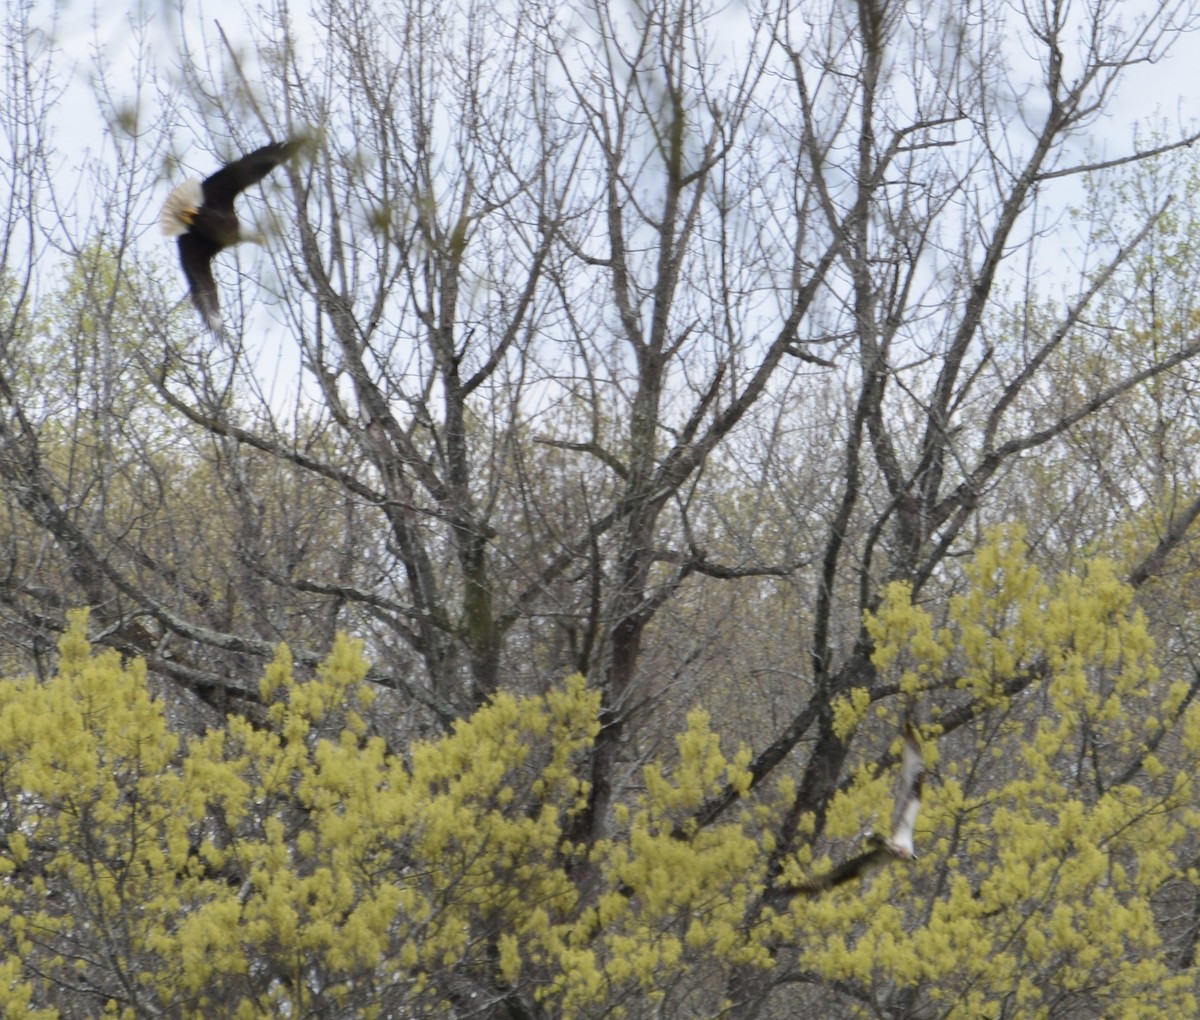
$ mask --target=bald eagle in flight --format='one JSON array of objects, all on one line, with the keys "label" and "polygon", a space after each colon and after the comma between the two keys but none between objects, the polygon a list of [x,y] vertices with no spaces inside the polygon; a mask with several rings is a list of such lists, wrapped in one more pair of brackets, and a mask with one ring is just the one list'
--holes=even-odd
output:
[{"label": "bald eagle in flight", "polygon": [[799,891],[812,895],[864,876],[892,859],[910,860],[916,857],[913,840],[915,823],[920,807],[920,799],[925,769],[921,748],[914,727],[910,723],[905,725],[900,770],[895,787],[891,834],[888,838],[875,833],[868,833],[866,839],[867,849],[843,862],[827,875],[799,886]]},{"label": "bald eagle in flight", "polygon": [[266,145],[225,166],[203,181],[189,180],[176,187],[168,197],[161,213],[162,229],[167,236],[177,236],[182,266],[188,285],[191,299],[211,331],[219,335],[222,331],[220,304],[211,266],[212,259],[222,250],[244,240],[260,240],[256,236],[243,232],[234,209],[234,201],[241,192],[261,180],[279,164],[292,157],[302,144],[301,138]]}]

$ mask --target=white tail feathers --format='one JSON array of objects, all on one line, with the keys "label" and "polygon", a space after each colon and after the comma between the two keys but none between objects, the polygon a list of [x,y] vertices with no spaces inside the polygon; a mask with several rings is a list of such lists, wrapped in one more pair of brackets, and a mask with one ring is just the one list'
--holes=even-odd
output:
[{"label": "white tail feathers", "polygon": [[161,224],[164,235],[177,236],[189,231],[192,219],[203,203],[203,190],[200,180],[188,180],[179,185],[169,194],[161,213]]}]

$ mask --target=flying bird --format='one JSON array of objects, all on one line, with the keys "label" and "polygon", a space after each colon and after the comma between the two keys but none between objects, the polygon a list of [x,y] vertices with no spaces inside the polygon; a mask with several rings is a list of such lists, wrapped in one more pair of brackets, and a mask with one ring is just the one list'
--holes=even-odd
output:
[{"label": "flying bird", "polygon": [[220,251],[241,241],[260,241],[257,236],[243,232],[234,209],[234,199],[247,188],[263,179],[272,169],[295,154],[302,144],[302,138],[266,145],[225,166],[203,181],[189,180],[176,187],[168,197],[161,213],[162,230],[168,236],[177,236],[182,267],[187,280],[191,299],[211,331],[219,335],[222,331],[222,320],[218,295],[211,267],[212,260]]},{"label": "flying bird", "polygon": [[920,799],[925,769],[921,747],[914,728],[909,722],[905,727],[900,770],[895,787],[891,834],[888,838],[875,833],[866,834],[867,849],[843,862],[827,875],[794,888],[804,893],[815,894],[864,876],[892,859],[912,860],[915,856],[913,838],[915,823],[920,807]]}]

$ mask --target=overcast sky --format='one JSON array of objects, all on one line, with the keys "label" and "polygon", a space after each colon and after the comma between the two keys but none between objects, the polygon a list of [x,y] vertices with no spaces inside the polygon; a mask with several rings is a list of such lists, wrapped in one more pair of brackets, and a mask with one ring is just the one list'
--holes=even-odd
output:
[{"label": "overcast sky", "polygon": [[[47,30],[52,28],[70,83],[68,97],[55,111],[55,142],[63,175],[76,174],[86,188],[86,176],[81,171],[84,154],[103,155],[105,123],[97,114],[93,83],[96,66],[102,66],[118,94],[127,79],[130,97],[137,46],[128,3],[102,0],[35,0],[35,21],[41,18]],[[1151,123],[1182,130],[1200,121],[1200,36],[1199,32],[1181,38],[1169,57],[1156,65],[1142,65],[1129,71],[1107,117],[1097,123],[1090,137],[1076,139],[1079,160],[1116,157],[1129,151],[1135,126]],[[144,0],[142,15],[148,17],[153,59],[160,74],[170,76],[183,60],[178,41],[212,36],[214,22],[220,22],[236,46],[247,17],[243,4],[237,0],[184,1],[182,12],[163,0]],[[173,182],[163,177],[155,194],[146,196],[139,247],[174,261],[174,249],[158,230],[158,210]],[[214,145],[206,139],[193,138],[182,124],[169,145],[193,173],[201,176],[213,170]],[[1139,0],[1122,0],[1114,6],[1124,18],[1148,6]],[[306,23],[302,3],[292,9],[296,24],[301,31]],[[1066,189],[1077,186],[1075,177],[1064,184]],[[1057,189],[1058,202],[1070,190]]]},{"label": "overcast sky", "polygon": [[[103,122],[97,117],[91,82],[97,62],[101,63],[119,89],[122,77],[132,75],[136,50],[129,3],[106,0],[35,0],[35,21],[41,19],[49,30],[54,21],[51,12],[58,11],[55,39],[71,72],[70,100],[61,104],[56,119],[58,149],[66,157],[72,149],[97,151],[102,142]],[[1100,121],[1087,143],[1092,150],[1111,158],[1127,149],[1135,125],[1154,121],[1186,125],[1200,120],[1200,31],[1180,39],[1169,58],[1156,65],[1139,66],[1129,72],[1107,119]],[[183,35],[193,42],[211,31],[218,20],[236,42],[247,16],[240,0],[184,0],[182,12],[167,0],[143,0],[140,9],[149,20],[154,59],[161,73],[170,74],[182,59],[178,43]],[[1113,7],[1125,18],[1150,5],[1142,0],[1118,0]],[[171,139],[176,153],[203,158],[204,146],[197,153],[192,138]],[[305,25],[304,6],[298,5],[292,11],[299,29]]]}]

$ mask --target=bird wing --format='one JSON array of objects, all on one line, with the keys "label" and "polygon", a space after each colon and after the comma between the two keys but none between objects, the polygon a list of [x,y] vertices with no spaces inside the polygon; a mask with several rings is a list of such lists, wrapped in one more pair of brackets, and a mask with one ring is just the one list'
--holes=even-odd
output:
[{"label": "bird wing", "polygon": [[189,286],[190,297],[211,331],[220,335],[223,326],[218,293],[210,264],[215,251],[211,244],[194,234],[187,233],[180,236],[178,241],[182,267]]},{"label": "bird wing", "polygon": [[888,860],[891,855],[882,845],[874,845],[869,849],[865,850],[841,863],[829,873],[794,887],[797,891],[810,895],[814,895],[863,877]]},{"label": "bird wing", "polygon": [[808,895],[815,895],[861,877],[894,856],[909,859],[914,856],[913,833],[920,806],[920,797],[925,769],[921,747],[915,730],[909,722],[905,728],[901,759],[901,766],[896,788],[891,838],[886,839],[874,834],[869,837],[869,848],[843,862],[828,874],[793,887],[794,890]]},{"label": "bird wing", "polygon": [[925,770],[921,748],[915,731],[910,722],[905,728],[900,773],[897,781],[890,843],[908,856],[913,856],[913,833],[920,806],[922,783]]},{"label": "bird wing", "polygon": [[203,181],[204,204],[211,208],[232,211],[234,199],[247,188],[263,179],[271,170],[294,154],[301,144],[300,139],[293,139],[285,142],[268,144],[230,163]]}]

